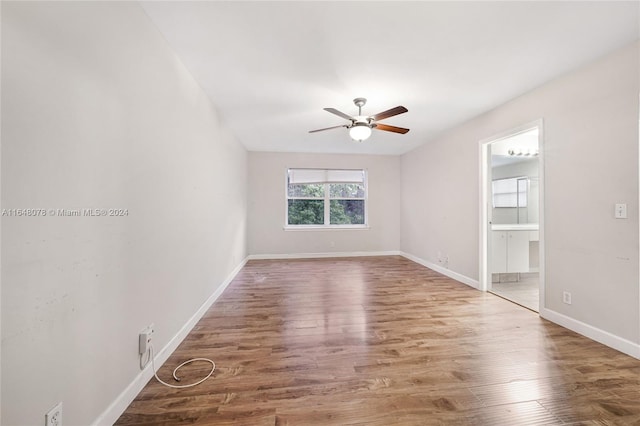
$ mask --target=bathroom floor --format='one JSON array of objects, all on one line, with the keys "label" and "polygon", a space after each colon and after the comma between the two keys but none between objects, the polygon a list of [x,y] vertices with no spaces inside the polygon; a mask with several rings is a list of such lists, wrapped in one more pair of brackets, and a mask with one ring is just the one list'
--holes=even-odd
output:
[{"label": "bathroom floor", "polygon": [[490,292],[523,306],[531,310],[538,312],[539,308],[539,273],[522,273],[519,281],[499,282],[493,282]]}]

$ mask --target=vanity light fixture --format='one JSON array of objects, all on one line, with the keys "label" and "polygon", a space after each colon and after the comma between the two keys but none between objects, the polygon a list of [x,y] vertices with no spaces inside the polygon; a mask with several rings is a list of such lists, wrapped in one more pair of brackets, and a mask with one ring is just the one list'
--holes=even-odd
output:
[{"label": "vanity light fixture", "polygon": [[511,156],[538,156],[539,154],[539,150],[537,149],[533,150],[527,149],[526,150],[520,149],[517,150],[511,149],[507,153]]}]

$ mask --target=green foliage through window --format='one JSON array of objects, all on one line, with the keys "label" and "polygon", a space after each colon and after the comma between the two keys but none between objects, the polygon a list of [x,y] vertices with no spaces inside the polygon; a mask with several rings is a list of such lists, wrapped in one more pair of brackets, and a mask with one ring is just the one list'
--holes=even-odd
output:
[{"label": "green foliage through window", "polygon": [[[298,169],[290,169],[287,190],[287,225],[362,225],[366,224],[365,204],[366,192],[364,171],[351,170],[347,171],[338,170]],[[351,177],[355,176],[351,182],[341,182],[336,179],[332,181],[330,177],[333,172]],[[314,176],[327,176],[328,181],[321,178],[316,180]]]},{"label": "green foliage through window", "polygon": [[356,224],[360,225],[364,224],[364,200],[330,200],[330,222],[332,225],[347,224]]},{"label": "green foliage through window", "polygon": [[364,184],[344,183],[339,184],[330,184],[330,198],[364,198],[365,195]]},{"label": "green foliage through window", "polygon": [[304,200],[290,199],[288,202],[288,225],[322,225],[324,222],[324,200]]},{"label": "green foliage through window", "polygon": [[324,184],[288,184],[288,193],[289,197],[304,198],[324,198]]}]

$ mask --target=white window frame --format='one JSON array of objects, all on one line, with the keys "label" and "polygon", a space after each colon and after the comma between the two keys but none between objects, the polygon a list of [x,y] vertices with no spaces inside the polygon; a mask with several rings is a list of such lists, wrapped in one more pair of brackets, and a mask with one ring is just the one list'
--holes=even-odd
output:
[{"label": "white window frame", "polygon": [[[365,230],[369,229],[368,211],[368,169],[337,169],[289,167],[285,169],[284,200],[284,209],[285,213],[284,224],[284,229],[290,231],[295,231],[304,230],[308,231],[321,230]],[[330,194],[329,183],[324,183],[324,198],[302,197],[289,197],[288,187],[289,183],[289,170],[318,170],[327,172],[334,171],[359,171],[363,172],[364,194],[364,224],[330,224],[330,200],[353,200],[359,198],[331,198]],[[324,200],[324,224],[310,225],[291,225],[288,223],[289,199],[306,200]],[[334,184],[340,182],[330,182]]]}]

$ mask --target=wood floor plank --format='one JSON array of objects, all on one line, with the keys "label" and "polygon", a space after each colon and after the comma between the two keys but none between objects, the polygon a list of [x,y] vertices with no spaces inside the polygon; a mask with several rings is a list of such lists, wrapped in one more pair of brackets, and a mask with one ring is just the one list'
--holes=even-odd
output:
[{"label": "wood floor plank", "polygon": [[[167,388],[152,379],[118,420],[117,425],[393,425],[640,425],[640,362],[540,318],[537,314],[490,294],[482,293],[399,256],[365,258],[280,260],[257,260],[249,262],[157,373],[166,380],[171,380],[171,371],[184,360],[195,357],[212,358],[218,366],[212,378],[194,388],[178,390]],[[191,365],[181,370],[184,384],[207,374],[207,365]]]}]

